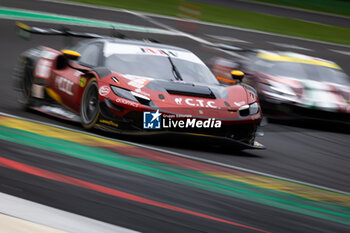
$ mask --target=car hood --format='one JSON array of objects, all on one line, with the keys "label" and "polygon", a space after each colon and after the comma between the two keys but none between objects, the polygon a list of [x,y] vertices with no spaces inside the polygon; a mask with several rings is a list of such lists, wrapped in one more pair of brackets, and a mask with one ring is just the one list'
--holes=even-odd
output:
[{"label": "car hood", "polygon": [[228,86],[216,85],[211,85],[195,83],[187,83],[179,81],[158,80],[145,77],[130,75],[123,75],[125,83],[127,84],[127,89],[139,94],[146,96],[152,100],[159,109],[168,112],[207,117],[222,118],[237,118],[239,107],[257,101],[257,97],[250,92],[246,87],[239,85]]}]

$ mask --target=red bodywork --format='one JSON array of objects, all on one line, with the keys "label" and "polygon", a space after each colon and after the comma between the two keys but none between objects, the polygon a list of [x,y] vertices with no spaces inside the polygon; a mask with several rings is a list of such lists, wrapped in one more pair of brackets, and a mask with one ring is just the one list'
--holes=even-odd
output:
[{"label": "red bodywork", "polygon": [[[224,98],[206,98],[193,95],[170,94],[165,91],[154,90],[149,88],[148,84],[153,83],[160,80],[151,79],[144,77],[125,75],[112,71],[103,77],[100,77],[98,72],[91,68],[81,66],[71,61],[67,61],[71,64],[62,66],[63,52],[44,47],[46,55],[38,59],[34,68],[33,74],[37,83],[44,83],[45,89],[45,95],[53,99],[66,109],[67,109],[79,116],[81,107],[83,93],[90,79],[94,77],[97,81],[99,94],[98,97],[101,108],[107,109],[108,113],[112,113],[113,117],[106,117],[102,113],[96,125],[107,123],[109,127],[113,126],[120,127],[119,120],[125,123],[132,116],[128,124],[135,126],[133,129],[137,128],[142,131],[142,123],[135,123],[135,121],[143,121],[140,117],[144,112],[158,110],[163,114],[182,116],[203,120],[212,119],[220,120],[223,128],[217,131],[208,132],[209,135],[224,137],[229,137],[232,139],[246,140],[244,143],[253,144],[256,129],[262,117],[259,101],[254,89],[240,84],[229,86],[215,86],[226,93]],[[117,96],[113,91],[111,86],[115,86],[129,91],[137,95],[145,96],[154,102],[152,106],[147,106],[139,102],[137,102]],[[241,115],[239,108],[257,102],[259,110],[256,114]],[[108,101],[119,108],[111,107],[105,102]],[[230,132],[236,130],[245,132],[237,134]],[[183,82],[179,81],[178,84],[185,85]],[[178,85],[176,82],[171,85]],[[138,113],[138,118],[134,115]],[[191,132],[190,129],[185,132]],[[207,133],[202,131],[199,133]]]},{"label": "red bodywork", "polygon": [[[86,74],[68,66],[63,69],[56,69],[58,58],[63,55],[62,52],[45,47],[46,50],[53,54],[50,60],[42,58],[50,62],[51,71],[48,78],[42,77],[38,77],[37,70],[41,70],[39,61],[34,71],[35,78],[45,79],[46,87],[52,90],[58,97],[61,104],[78,114],[80,113],[80,105],[83,92],[89,78],[96,77],[98,82],[98,89],[105,88],[109,89],[107,94],[104,93],[99,95],[99,100],[102,102],[107,98],[114,101],[114,103],[123,107],[125,111],[119,112],[112,109],[111,111],[118,116],[122,117],[130,111],[153,111],[154,109],[132,101],[116,96],[110,88],[110,85],[121,87],[144,95],[153,100],[160,110],[165,110],[169,109],[176,110],[176,113],[180,114],[196,116],[202,118],[214,118],[223,120],[223,123],[228,124],[259,122],[262,117],[261,110],[256,114],[238,120],[239,116],[238,110],[240,106],[253,103],[258,101],[256,94],[248,89],[240,85],[226,86],[228,95],[228,98],[222,99],[216,99],[170,94],[146,88],[146,84],[153,81],[142,77],[133,77],[134,79],[127,78],[121,74],[114,72],[105,77],[99,77],[92,69]],[[91,69],[76,64],[72,65],[78,68]],[[111,77],[117,77],[118,83],[114,82]],[[175,101],[180,98],[182,99],[181,105]],[[159,95],[163,95],[164,99],[160,99]],[[224,102],[226,101],[231,106],[227,106]]]}]

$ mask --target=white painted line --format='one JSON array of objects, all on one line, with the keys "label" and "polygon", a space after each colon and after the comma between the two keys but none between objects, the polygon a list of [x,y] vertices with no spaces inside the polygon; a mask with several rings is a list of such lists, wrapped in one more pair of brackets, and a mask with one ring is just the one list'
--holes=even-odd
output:
[{"label": "white painted line", "polygon": [[[210,46],[213,48],[217,47],[216,46],[215,44],[203,39],[199,37],[194,36],[188,33],[183,32],[173,28],[169,26],[159,22],[143,14],[143,13],[125,10],[125,12],[127,12],[134,15],[144,19],[145,20],[158,26],[166,29],[181,36],[186,37],[193,40],[205,45]],[[218,49],[219,50],[222,52],[227,54],[233,56],[240,58],[243,58],[243,56],[237,53],[230,51],[229,51]]]},{"label": "white painted line", "polygon": [[117,139],[107,137],[79,130],[71,129],[70,128],[57,125],[40,121],[27,118],[21,117],[6,113],[0,111],[0,115],[11,117],[16,119],[23,120],[54,127],[70,131],[84,134],[100,138],[117,142],[121,142],[127,144],[147,149],[165,153],[173,155],[184,158],[190,159],[196,161],[204,162],[210,164],[228,168],[259,175],[291,182],[325,190],[340,193],[346,195],[350,195],[350,193],[343,191],[318,185],[313,184],[292,179],[287,178],[266,173],[253,170],[218,162],[193,156],[187,155],[169,150],[162,149],[152,146],[145,145],[128,141]]},{"label": "white painted line", "polygon": [[[20,198],[6,194],[0,192],[0,213],[15,217],[35,223],[43,225],[56,229],[72,233],[137,233],[137,231],[132,230],[118,226],[106,223],[96,220],[61,210],[40,204]],[[3,232],[0,227],[0,232]]]},{"label": "white painted line", "polygon": [[[309,39],[293,36],[289,36],[275,33],[271,33],[252,29],[249,29],[219,24],[199,21],[193,20],[188,20],[194,22],[195,22],[199,24],[224,28],[243,31],[262,34],[267,35],[279,37],[299,40],[323,44],[336,46],[341,47],[350,48],[350,45],[344,45],[330,42],[326,42],[317,40]],[[70,2],[66,1],[50,0],[38,0],[40,1],[51,2],[59,4],[73,5],[78,6],[97,9],[119,12],[125,11],[122,9],[114,8],[110,8],[106,7],[93,5],[89,4]],[[179,20],[180,18],[168,16],[158,15],[156,14],[133,11],[133,12],[142,14],[146,16],[166,19],[173,20]]]},{"label": "white painted line", "polygon": [[270,42],[268,41],[267,43],[275,45],[281,47],[291,49],[295,49],[309,51],[314,51],[314,50],[302,47],[295,45],[282,43],[276,42]]},{"label": "white painted line", "polygon": [[43,225],[42,225],[28,221],[3,214],[2,215],[0,211],[0,232],[3,233],[69,233],[64,231],[59,230]]},{"label": "white painted line", "polygon": [[[49,16],[49,17],[45,19],[45,23],[54,23],[72,25],[92,27],[99,28],[107,28],[112,29],[113,27],[119,30],[132,31],[147,33],[155,33],[169,35],[174,35],[169,31],[161,29],[134,25],[127,24],[109,21],[104,20],[92,19],[80,17],[65,15],[36,11],[29,10],[16,8],[0,7],[0,11],[1,10],[13,11],[23,13],[20,15],[5,14],[1,13],[0,18],[7,19],[29,21],[43,22],[43,17],[40,15]],[[57,18],[50,18],[51,15]]]},{"label": "white painted line", "polygon": [[350,51],[338,50],[332,49],[328,49],[331,51],[345,55],[346,55],[350,56]]},{"label": "white painted line", "polygon": [[206,36],[219,40],[228,42],[243,43],[251,44],[252,42],[247,41],[238,39],[236,38],[231,37],[227,36],[214,35],[206,34]]},{"label": "white painted line", "polygon": [[158,26],[166,29],[172,32],[177,33],[182,36],[187,37],[196,41],[200,43],[213,45],[212,44],[212,43],[207,41],[203,39],[192,35],[175,29],[169,26],[159,22],[149,17],[144,14],[143,13],[126,10],[124,11],[128,13],[144,19],[146,19],[145,20]]}]

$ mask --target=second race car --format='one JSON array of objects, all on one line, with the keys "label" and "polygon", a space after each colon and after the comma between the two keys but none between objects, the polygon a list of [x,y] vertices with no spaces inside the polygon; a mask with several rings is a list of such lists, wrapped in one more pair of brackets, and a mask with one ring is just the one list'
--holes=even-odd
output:
[{"label": "second race car", "polygon": [[230,69],[241,69],[246,75],[244,82],[254,87],[257,91],[260,98],[263,110],[268,116],[276,118],[299,119],[317,119],[345,123],[350,124],[350,79],[338,65],[331,61],[292,52],[258,50],[244,51],[245,59],[232,60],[221,58],[214,59],[211,64],[213,72],[224,83],[229,85],[236,82],[230,78]]}]

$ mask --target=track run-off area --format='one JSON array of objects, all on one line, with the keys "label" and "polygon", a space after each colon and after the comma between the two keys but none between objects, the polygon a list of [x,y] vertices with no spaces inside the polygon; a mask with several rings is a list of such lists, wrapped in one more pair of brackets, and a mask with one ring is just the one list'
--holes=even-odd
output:
[{"label": "track run-off area", "polygon": [[31,25],[55,28],[64,25],[75,30],[109,35],[111,26],[132,39],[152,38],[162,42],[186,48],[194,52],[205,61],[213,57],[229,55],[207,48],[213,43],[229,39],[246,46],[267,49],[286,49],[333,60],[340,64],[349,75],[350,69],[347,65],[349,47],[208,24],[199,24],[196,33],[186,33],[176,30],[176,22],[172,18],[156,16],[122,10],[112,10],[42,1],[2,0],[0,4],[0,43],[2,50],[0,68],[2,75],[0,92],[0,232],[15,232],[13,225],[22,226],[32,232],[216,232],[350,232],[350,156],[350,134],[345,128],[320,124],[304,127],[270,123],[264,128],[265,136],[257,139],[268,148],[258,151],[248,150],[240,152],[178,137],[168,137],[152,139],[127,137],[105,133],[98,131],[88,132],[81,130],[80,125],[60,120],[31,111],[25,111],[17,104],[11,77],[13,68],[20,53],[32,47],[43,45],[59,49],[65,46],[66,41],[62,37],[33,35],[31,39],[26,41],[18,37],[14,22],[19,20]]},{"label": "track run-off area", "polygon": [[[76,172],[79,168],[72,167],[73,174],[69,171],[59,171],[60,164],[75,159],[81,160],[81,165],[87,161],[108,167],[109,170],[118,169],[124,170],[132,175],[135,174],[164,181],[166,186],[170,186],[174,183],[181,186],[187,186],[193,189],[198,189],[202,192],[212,192],[224,197],[252,202],[325,220],[348,225],[350,221],[350,195],[330,191],[278,179],[227,168],[144,148],[131,144],[80,132],[68,130],[8,116],[0,116],[0,140],[15,144],[19,148],[25,148],[30,151],[34,148],[39,151],[38,156],[42,160],[56,160],[52,155],[47,155],[47,152],[59,154],[62,159],[54,161],[54,169],[41,165],[37,166],[33,156],[29,157],[8,152],[0,155],[0,166],[17,172],[70,185],[139,203],[198,217],[240,228],[245,228],[253,231],[268,232],[265,230],[232,221],[231,216],[216,217],[206,214],[200,210],[196,211],[191,208],[184,208],[174,200],[172,204],[147,198],[142,195],[137,195],[94,182],[89,182],[88,180],[76,178]],[[95,171],[89,171],[91,176]]]}]

